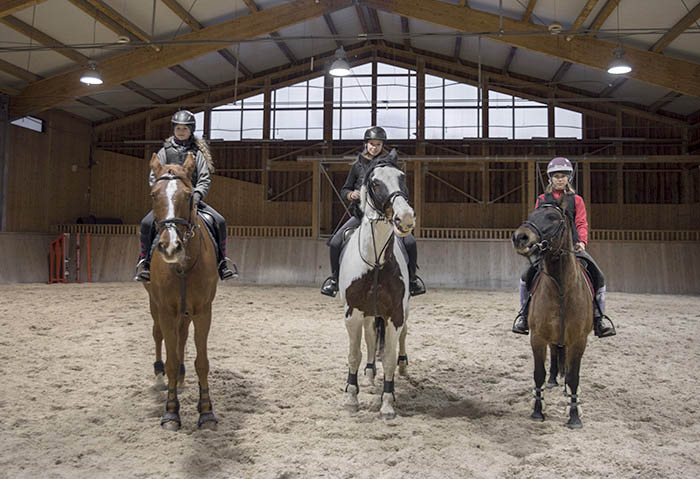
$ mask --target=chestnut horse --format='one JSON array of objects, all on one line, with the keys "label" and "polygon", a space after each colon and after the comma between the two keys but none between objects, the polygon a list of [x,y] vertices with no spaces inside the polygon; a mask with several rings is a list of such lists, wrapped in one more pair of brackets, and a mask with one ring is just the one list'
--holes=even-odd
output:
[{"label": "chestnut horse", "polygon": [[[374,381],[374,360],[376,348],[376,338],[375,317],[384,322],[385,342],[382,362],[384,373],[384,385],[380,413],[386,419],[395,418],[394,401],[394,374],[398,361],[406,362],[405,341],[409,294],[407,262],[395,236],[405,236],[411,233],[415,225],[415,214],[408,202],[405,174],[397,166],[395,149],[388,157],[373,162],[367,171],[360,193],[360,207],[363,212],[361,224],[352,234],[348,241],[341,260],[339,275],[339,288],[341,300],[345,301],[345,323],[349,338],[348,374],[345,407],[351,411],[356,411],[359,406],[357,397],[359,390],[357,374],[362,357],[361,348],[363,327],[368,351],[368,367],[371,381]],[[405,373],[405,363],[400,368],[400,374]]]},{"label": "chestnut horse", "polygon": [[534,254],[542,255],[542,269],[539,282],[532,294],[529,312],[529,321],[531,345],[534,357],[534,409],[531,417],[535,420],[544,421],[544,409],[543,386],[546,374],[545,361],[548,345],[551,352],[551,375],[547,386],[556,385],[556,374],[565,375],[565,387],[569,402],[567,409],[569,417],[567,427],[574,429],[581,428],[579,397],[579,375],[581,360],[587,345],[587,338],[593,327],[592,293],[582,267],[574,255],[571,227],[564,213],[568,199],[565,194],[555,204],[543,203],[529,215],[527,220],[514,232],[512,240],[517,253],[529,258]]},{"label": "chestnut horse", "polygon": [[158,234],[156,250],[151,261],[151,281],[144,284],[149,294],[151,315],[154,321],[153,335],[156,342],[157,360],[162,337],[165,341],[166,355],[165,372],[167,376],[167,398],[161,424],[165,429],[176,430],[180,428],[179,404],[177,393],[178,372],[180,372],[180,383],[184,382],[184,353],[190,322],[194,323],[196,352],[195,367],[199,380],[198,426],[215,430],[217,421],[214,414],[208,384],[209,362],[207,356],[207,339],[211,324],[212,302],[215,297],[218,279],[215,250],[193,203],[193,191],[191,179],[195,166],[194,158],[190,154],[182,166],[171,164],[163,165],[154,153],[150,165],[156,179],[151,192],[154,216]]}]

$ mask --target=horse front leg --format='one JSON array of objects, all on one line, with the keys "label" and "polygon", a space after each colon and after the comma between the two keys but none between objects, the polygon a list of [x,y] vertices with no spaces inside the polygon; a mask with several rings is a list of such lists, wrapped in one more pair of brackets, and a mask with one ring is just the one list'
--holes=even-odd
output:
[{"label": "horse front leg", "polygon": [[153,389],[158,390],[163,390],[167,389],[167,385],[165,383],[165,366],[162,360],[162,351],[163,335],[159,327],[153,303],[151,303],[151,312],[153,319],[153,324],[152,333],[155,345],[155,362],[153,363],[155,379],[153,386]]},{"label": "horse front leg", "polygon": [[394,408],[395,399],[394,388],[394,374],[397,364],[397,353],[399,336],[402,328],[396,328],[391,318],[385,318],[386,331],[384,356],[382,360],[384,373],[384,387],[381,399],[382,403],[380,410],[383,419],[393,419],[396,415]]},{"label": "horse front leg", "polygon": [[367,377],[369,385],[374,386],[376,374],[376,360],[377,338],[377,329],[376,322],[374,317],[369,316],[364,318],[363,323],[364,334],[367,351],[367,362],[364,371],[364,375]]},{"label": "horse front leg", "polygon": [[361,348],[362,330],[364,322],[363,313],[356,309],[350,313],[347,304],[346,309],[345,323],[349,338],[348,371],[347,383],[345,389],[345,400],[344,407],[350,412],[355,412],[359,409],[359,404],[357,396],[359,392],[359,387],[357,377],[358,370],[362,357]]},{"label": "horse front leg", "polygon": [[407,376],[408,359],[406,351],[406,346],[407,324],[405,321],[399,336],[399,342],[398,363],[399,375],[403,377]]},{"label": "horse front leg", "polygon": [[208,381],[209,365],[207,350],[207,344],[211,321],[211,305],[208,305],[204,312],[198,315],[194,321],[195,327],[195,338],[196,352],[195,367],[199,381],[199,390],[198,413],[199,411],[198,427],[204,429],[215,430],[218,422],[213,412],[213,405],[210,397]]},{"label": "horse front leg", "polygon": [[570,403],[567,406],[567,413],[570,417],[566,425],[571,429],[581,429],[583,426],[580,417],[582,413],[579,400],[579,376],[581,360],[583,353],[582,348],[572,348],[573,350],[567,352],[566,369],[566,381],[565,379],[566,393]]},{"label": "horse front leg", "polygon": [[188,338],[190,321],[189,317],[184,317],[181,322],[178,334],[178,357],[180,362],[178,372],[178,381],[177,385],[180,390],[185,386],[185,353],[186,343]]},{"label": "horse front leg", "polygon": [[179,403],[177,396],[177,378],[180,362],[177,351],[178,347],[177,335],[177,326],[174,319],[176,313],[173,312],[171,317],[165,318],[160,315],[159,322],[159,326],[164,337],[167,357],[165,365],[165,369],[168,381],[165,410],[161,420],[161,426],[165,429],[175,431],[180,428]]},{"label": "horse front leg", "polygon": [[533,390],[534,404],[531,419],[538,421],[545,421],[544,410],[544,399],[543,394],[544,390],[543,385],[545,381],[546,374],[545,361],[546,357],[547,345],[533,336],[531,340],[531,344],[533,352],[534,362],[534,375],[535,389]]}]

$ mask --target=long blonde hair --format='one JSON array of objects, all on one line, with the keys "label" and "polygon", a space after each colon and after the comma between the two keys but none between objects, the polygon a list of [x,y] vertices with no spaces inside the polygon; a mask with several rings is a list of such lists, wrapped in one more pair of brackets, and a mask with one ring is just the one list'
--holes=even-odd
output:
[{"label": "long blonde hair", "polygon": [[[575,189],[571,186],[569,182],[568,181],[563,191],[567,194],[572,194],[572,195],[576,194],[576,193]],[[552,193],[553,191],[553,185],[550,180],[550,183],[546,186],[545,191],[545,193]]]},{"label": "long blonde hair", "polygon": [[[209,146],[205,139],[197,137],[193,132],[192,135],[193,143],[197,146],[198,150],[202,153],[206,161],[207,166],[210,173],[213,174],[215,170],[213,159]],[[171,136],[166,139],[166,141],[174,142],[174,136]]]}]

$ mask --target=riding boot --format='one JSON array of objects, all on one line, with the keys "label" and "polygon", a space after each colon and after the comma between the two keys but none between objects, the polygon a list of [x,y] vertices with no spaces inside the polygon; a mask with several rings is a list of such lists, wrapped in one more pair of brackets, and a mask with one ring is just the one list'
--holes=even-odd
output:
[{"label": "riding boot", "polygon": [[133,280],[140,282],[150,282],[150,262],[155,236],[155,232],[151,225],[145,225],[142,223],[140,230],[140,250],[139,259],[136,268],[136,274]]},{"label": "riding boot", "polygon": [[521,309],[516,317],[512,327],[512,332],[519,334],[528,335],[529,331],[528,318],[528,313],[530,297],[526,282],[521,279],[519,284],[520,302]]},{"label": "riding boot", "polygon": [[234,263],[234,271],[228,268],[228,263],[229,259],[226,257],[227,245],[227,229],[225,221],[217,221],[216,229],[218,238],[217,239],[218,244],[217,253],[218,272],[221,280],[224,281],[238,276],[237,268]]},{"label": "riding boot", "polygon": [[343,245],[337,246],[333,243],[330,243],[330,254],[331,270],[332,274],[325,280],[321,288],[321,294],[332,297],[335,297],[338,291],[338,275],[341,251]]},{"label": "riding boot", "polygon": [[602,338],[616,335],[616,330],[614,325],[610,319],[605,313],[605,303],[606,287],[604,285],[596,291],[594,302],[594,332],[595,336]]},{"label": "riding boot", "polygon": [[411,261],[411,256],[409,253],[409,261],[408,265],[409,275],[409,290],[410,296],[417,296],[426,293],[426,289],[425,285],[423,281],[416,273],[417,268],[417,264],[413,261]]}]

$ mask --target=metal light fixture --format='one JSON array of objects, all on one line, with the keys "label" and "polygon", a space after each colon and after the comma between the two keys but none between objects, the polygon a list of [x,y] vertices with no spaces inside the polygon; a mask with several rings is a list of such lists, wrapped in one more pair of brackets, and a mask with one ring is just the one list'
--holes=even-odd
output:
[{"label": "metal light fixture", "polygon": [[350,67],[346,57],[346,54],[342,46],[335,51],[335,56],[336,58],[331,65],[329,72],[332,76],[341,77],[347,76],[351,74]]},{"label": "metal light fixture", "polygon": [[96,63],[92,61],[88,63],[88,70],[81,76],[80,81],[85,84],[90,85],[99,85],[103,83],[102,78],[96,67]]},{"label": "metal light fixture", "polygon": [[608,69],[608,73],[617,75],[629,73],[632,69],[628,63],[624,58],[625,51],[619,44],[613,51],[615,58],[610,64]]},{"label": "metal light fixture", "polygon": [[620,36],[620,7],[618,3],[616,8],[617,18],[617,46],[612,50],[615,58],[608,67],[608,73],[616,75],[625,74],[632,71],[631,67],[624,58],[624,53],[625,53]]}]

